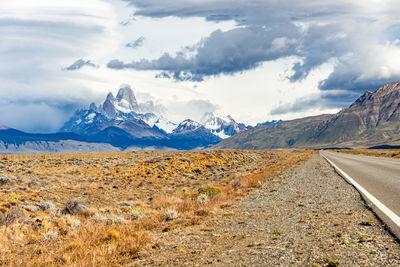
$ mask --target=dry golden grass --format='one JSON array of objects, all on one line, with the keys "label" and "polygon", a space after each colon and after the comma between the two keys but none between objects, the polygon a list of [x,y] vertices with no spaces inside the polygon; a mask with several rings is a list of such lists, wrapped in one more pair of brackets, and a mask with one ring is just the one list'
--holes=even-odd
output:
[{"label": "dry golden grass", "polygon": [[336,150],[336,152],[346,153],[350,154],[359,155],[372,156],[379,157],[398,158],[400,158],[400,150],[379,150],[381,149],[374,150],[376,149],[370,150],[365,149],[363,150],[359,149],[355,149],[353,150]]},{"label": "dry golden grass", "polygon": [[[227,151],[144,153],[63,154],[39,155],[6,155],[0,161],[0,220],[1,240],[0,265],[15,266],[110,266],[127,265],[142,257],[151,256],[151,249],[161,245],[153,237],[158,233],[172,231],[186,227],[193,227],[207,220],[209,214],[222,211],[223,207],[240,200],[245,193],[259,186],[263,180],[309,158],[315,152],[306,150],[276,150],[274,151]],[[63,214],[62,210],[70,199],[84,205],[76,214]]]}]

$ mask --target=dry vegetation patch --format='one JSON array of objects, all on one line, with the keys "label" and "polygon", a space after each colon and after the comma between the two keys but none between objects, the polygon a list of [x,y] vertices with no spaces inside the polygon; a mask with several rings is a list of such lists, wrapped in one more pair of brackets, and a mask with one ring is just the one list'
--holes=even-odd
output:
[{"label": "dry vegetation patch", "polygon": [[263,180],[309,158],[315,152],[303,150],[244,151],[225,151],[149,153],[60,154],[56,155],[6,155],[0,161],[0,215],[1,245],[0,265],[21,266],[33,266],[66,265],[70,266],[105,265],[123,265],[133,263],[139,258],[148,256],[162,245],[154,237],[160,234],[187,227],[193,227],[202,223],[217,213],[223,213],[224,209],[240,199],[247,192],[261,185]]},{"label": "dry vegetation patch", "polygon": [[339,152],[344,153],[358,155],[372,156],[379,157],[396,158],[400,158],[400,150],[392,150],[376,149],[371,150],[363,149],[347,149],[345,150],[335,150],[335,152]]}]

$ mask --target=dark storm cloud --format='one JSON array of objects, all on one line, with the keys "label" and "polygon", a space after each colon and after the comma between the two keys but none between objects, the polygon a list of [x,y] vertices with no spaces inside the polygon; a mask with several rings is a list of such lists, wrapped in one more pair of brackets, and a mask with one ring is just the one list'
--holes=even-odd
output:
[{"label": "dark storm cloud", "polygon": [[161,70],[173,78],[181,80],[189,79],[194,80],[200,80],[205,76],[224,74],[231,74],[255,68],[263,61],[275,60],[295,52],[295,47],[296,39],[299,35],[295,27],[289,24],[278,27],[270,28],[256,27],[238,28],[225,32],[218,30],[214,32],[206,39],[198,45],[197,52],[194,57],[190,57],[181,52],[173,56],[167,53],[155,60],[142,59],[142,60],[129,63],[125,63],[119,60],[113,60],[108,63],[108,68],[119,69],[130,68],[140,70]]},{"label": "dark storm cloud", "polygon": [[[400,27],[395,22],[399,8],[395,1],[385,0],[386,4],[377,9],[375,4],[364,1],[329,0],[325,1],[301,0],[297,1],[285,0],[280,1],[270,0],[206,0],[202,1],[188,0],[165,1],[161,0],[124,0],[137,8],[134,16],[144,16],[158,18],[173,16],[184,18],[191,17],[202,17],[210,21],[223,21],[234,20],[239,28],[226,31],[216,31],[196,45],[197,50],[194,54],[182,52],[175,55],[165,54],[154,60],[144,59],[127,63],[120,60],[113,60],[107,65],[111,68],[118,69],[130,68],[140,70],[150,70],[161,71],[157,76],[181,80],[203,81],[204,77],[225,74],[234,74],[255,68],[264,62],[292,56],[300,59],[292,67],[292,71],[288,78],[292,82],[300,81],[308,77],[310,72],[328,62],[334,62],[333,73],[325,80],[320,82],[320,90],[348,90],[350,95],[354,92],[375,89],[385,83],[400,79],[400,68],[396,65],[388,65],[382,55],[370,51],[388,42],[390,47],[397,47],[396,41],[399,35]],[[334,97],[326,96],[326,100],[336,101]],[[367,67],[377,69],[371,72]]]},{"label": "dark storm cloud", "polygon": [[292,103],[286,104],[282,104],[275,108],[270,111],[270,115],[282,115],[290,113],[302,112],[306,112],[310,110],[318,108],[320,109],[324,109],[328,108],[333,109],[340,107],[347,107],[349,103],[351,103],[360,96],[357,93],[349,91],[324,91],[320,94],[316,94],[298,99]]},{"label": "dark storm cloud", "polygon": [[78,70],[85,66],[87,66],[95,68],[98,66],[96,65],[89,60],[78,59],[77,61],[76,61],[71,65],[65,68],[64,69],[64,70],[69,71]]}]

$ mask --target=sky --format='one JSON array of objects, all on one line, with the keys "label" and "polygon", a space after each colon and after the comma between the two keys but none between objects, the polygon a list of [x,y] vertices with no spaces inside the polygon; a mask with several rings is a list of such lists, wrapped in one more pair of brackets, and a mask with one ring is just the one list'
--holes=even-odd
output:
[{"label": "sky", "polygon": [[166,117],[176,123],[188,118],[199,120],[205,111],[234,116],[237,121],[252,125],[277,118],[285,120],[324,113],[333,113],[350,104],[367,90],[374,90],[385,84],[400,80],[400,7],[396,0],[246,0],[73,0],[65,1],[43,0],[2,0],[0,4],[0,124],[31,132],[56,132],[76,109],[87,106],[92,102],[100,104],[110,90],[115,94],[121,84],[130,84],[142,106],[153,106]]}]

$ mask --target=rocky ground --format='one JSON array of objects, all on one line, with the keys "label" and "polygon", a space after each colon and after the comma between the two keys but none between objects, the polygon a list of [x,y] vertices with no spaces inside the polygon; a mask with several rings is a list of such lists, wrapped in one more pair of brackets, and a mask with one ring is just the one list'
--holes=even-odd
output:
[{"label": "rocky ground", "polygon": [[213,212],[206,214],[209,219],[197,226],[155,234],[152,238],[154,243],[153,249],[144,251],[142,257],[134,263],[138,266],[202,266],[206,265],[221,266],[400,266],[400,246],[398,241],[386,230],[384,226],[365,205],[357,191],[336,174],[330,165],[317,154],[300,166],[294,167],[275,177],[266,181],[260,189],[253,191],[240,203],[223,207],[223,212]]}]

